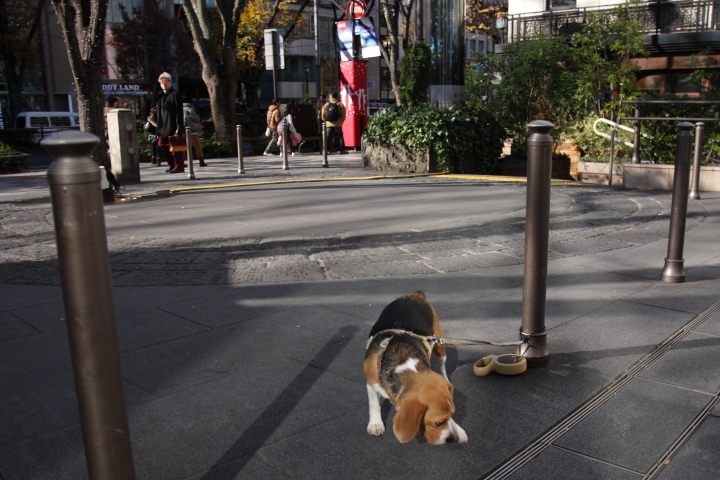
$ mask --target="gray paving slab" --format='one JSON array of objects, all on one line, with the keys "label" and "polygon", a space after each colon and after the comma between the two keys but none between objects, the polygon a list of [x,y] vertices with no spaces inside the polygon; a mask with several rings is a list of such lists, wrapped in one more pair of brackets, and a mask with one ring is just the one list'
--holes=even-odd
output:
[{"label": "gray paving slab", "polygon": [[677,454],[670,459],[670,463],[662,470],[657,478],[663,480],[679,480],[683,479],[712,480],[716,479],[720,470],[720,456],[718,452],[720,448],[720,436],[718,432],[720,428],[720,405],[718,405],[710,416],[708,416]]},{"label": "gray paving slab", "polygon": [[48,286],[4,284],[0,284],[0,296],[3,300],[0,303],[0,311],[10,311],[25,307],[46,303],[52,303],[62,300],[62,294],[60,289]]},{"label": "gray paving slab", "polygon": [[[3,383],[0,392],[0,409],[4,416],[3,427],[0,431],[0,445],[4,446],[21,441],[52,431],[75,425],[80,433],[78,406],[73,375],[70,362],[51,371],[11,382]],[[150,401],[154,398],[128,382],[124,382],[126,404],[132,405]]]},{"label": "gray paving slab", "polygon": [[716,311],[700,325],[693,330],[696,332],[703,333],[709,335],[720,336],[720,311]]},{"label": "gray paving slab", "polygon": [[[454,417],[470,436],[469,444],[459,445],[429,446],[420,435],[406,444],[400,444],[390,431],[380,437],[370,437],[366,432],[368,417],[367,405],[357,411],[262,449],[261,455],[285,470],[297,472],[300,478],[396,478],[400,479],[419,478],[447,478],[472,479],[480,476],[564,414],[573,402],[590,394],[597,386],[573,381],[564,383],[566,389],[564,394],[549,395],[538,392],[521,402],[522,410],[507,406],[506,400],[513,398],[513,393],[504,393],[507,387],[488,388],[488,382],[510,380],[475,377],[469,367],[455,372],[453,379],[457,412]],[[384,407],[385,424],[390,426],[395,412]],[[558,403],[549,398],[566,398]],[[524,378],[529,382],[537,381],[529,376]],[[347,460],[339,462],[334,459],[340,457]],[[523,416],[524,422],[513,421]],[[333,442],[325,442],[326,438],[333,438]],[[353,452],[349,456],[342,452]]]},{"label": "gray paving slab", "polygon": [[0,312],[0,343],[7,340],[10,340],[40,333],[40,331],[11,313],[5,312]]},{"label": "gray paving slab", "polygon": [[27,336],[5,341],[0,344],[0,384],[25,378],[56,370],[61,367],[71,364],[70,354],[66,332],[59,330],[51,332]]},{"label": "gray paving slab", "polygon": [[710,400],[708,395],[644,379],[635,379],[615,396],[612,401],[605,404],[567,433],[554,442],[558,446],[642,473],[650,469],[657,460]]},{"label": "gray paving slab", "polygon": [[696,333],[691,333],[658,360],[640,374],[640,377],[714,395],[720,388],[720,369],[703,367],[707,365],[711,365],[717,361],[720,350],[720,337]]},{"label": "gray paving slab", "polygon": [[640,474],[626,470],[610,464],[557,447],[551,446],[516,472],[507,478],[511,480],[546,480],[554,478],[560,478],[568,480],[604,480],[608,479],[621,480],[637,480],[643,477]]},{"label": "gray paving slab", "polygon": [[650,288],[632,296],[631,301],[685,312],[700,313],[718,300],[718,292],[720,292],[720,280],[717,275],[718,269],[707,267],[697,267],[686,272],[687,279],[685,283],[679,283],[673,284],[660,281]]},{"label": "gray paving slab", "polygon": [[623,300],[611,304],[566,324],[551,329],[548,333],[548,340],[553,368],[568,375],[576,375],[588,381],[606,384],[648,352],[655,346],[693,318],[693,314],[639,304]]},{"label": "gray paving slab", "polygon": [[122,356],[124,376],[134,384],[156,396],[164,396],[218,379],[248,368],[285,358],[313,348],[336,342],[354,336],[361,329],[356,325],[357,318],[318,307],[301,307],[289,313],[283,312],[227,326],[209,330],[147,347],[138,351],[125,352]]}]

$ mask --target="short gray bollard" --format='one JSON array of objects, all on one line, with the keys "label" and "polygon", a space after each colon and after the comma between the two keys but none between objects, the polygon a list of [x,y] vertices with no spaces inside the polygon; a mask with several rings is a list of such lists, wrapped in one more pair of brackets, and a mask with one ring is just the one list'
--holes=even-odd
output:
[{"label": "short gray bollard", "polygon": [[56,159],[48,171],[65,312],[88,471],[90,479],[135,479],[135,474],[120,364],[120,359],[115,322],[109,260],[100,181],[100,168],[89,156],[99,143],[98,136],[78,131],[64,131],[52,135],[42,141],[41,146]]},{"label": "short gray bollard", "polygon": [[288,125],[284,123],[282,132],[283,138],[283,144],[280,148],[282,149],[283,160],[283,164],[282,169],[285,170],[289,170],[288,160],[287,155],[287,147],[289,139],[288,136]]},{"label": "short gray bollard", "polygon": [[692,182],[689,197],[690,199],[697,200],[701,199],[699,188],[701,165],[700,166],[702,151],[704,122],[696,122],[695,145]]},{"label": "short gray bollard", "polygon": [[188,179],[192,180],[196,179],[195,178],[193,163],[193,157],[192,152],[193,148],[191,136],[192,132],[190,127],[186,127],[185,131],[186,137],[187,155],[188,169],[189,167],[188,174]]},{"label": "short gray bollard", "polygon": [[324,122],[321,123],[322,133],[321,137],[322,139],[322,150],[323,160],[322,167],[324,168],[328,168],[329,166],[327,156],[327,144],[326,123]]},{"label": "short gray bollard", "polygon": [[693,137],[692,129],[694,125],[688,122],[682,122],[678,126],[677,144],[671,210],[671,214],[669,234],[668,251],[664,267],[661,274],[661,280],[668,283],[685,283],[685,276],[683,254],[687,212],[690,171],[690,160]]},{"label": "short gray bollard", "polygon": [[243,141],[242,126],[237,124],[236,129],[237,134],[238,156],[238,174],[245,174],[245,171],[243,163],[244,148]]},{"label": "short gray bollard", "polygon": [[520,340],[529,337],[528,343],[519,346],[517,353],[527,358],[528,367],[543,367],[549,365],[549,353],[547,345],[545,322],[546,295],[549,234],[550,193],[552,166],[552,150],[553,140],[550,133],[554,127],[552,123],[542,120],[536,120],[528,125],[531,135],[528,140],[526,219],[522,321],[520,332]]}]

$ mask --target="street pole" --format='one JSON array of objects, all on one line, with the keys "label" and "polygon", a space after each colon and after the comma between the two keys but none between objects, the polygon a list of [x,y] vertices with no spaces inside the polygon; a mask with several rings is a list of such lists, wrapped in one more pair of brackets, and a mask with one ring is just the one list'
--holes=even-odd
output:
[{"label": "street pole", "polygon": [[661,276],[661,280],[668,283],[685,283],[685,276],[683,255],[688,199],[688,192],[690,172],[690,159],[693,136],[692,129],[694,125],[688,122],[682,122],[678,126],[676,157],[674,173],[673,193],[672,197],[668,249],[664,267]]},{"label": "street pole", "polygon": [[187,158],[189,171],[188,172],[188,180],[194,180],[195,178],[194,170],[193,165],[193,158],[192,151],[191,138],[192,132],[190,127],[186,127],[185,131],[186,133]]},{"label": "street pole", "polygon": [[550,134],[554,126],[551,122],[537,119],[528,125],[531,135],[528,140],[528,157],[526,207],[526,220],[523,303],[520,339],[529,338],[527,344],[519,345],[517,354],[527,357],[528,367],[545,367],[549,362],[545,324],[548,246],[549,242],[549,222],[553,140]]},{"label": "street pole", "polygon": [[694,160],[693,171],[692,184],[689,196],[690,199],[697,200],[701,199],[699,188],[702,148],[704,123],[699,122],[695,124],[696,126],[695,143]]},{"label": "street pole", "polygon": [[318,0],[314,0],[314,19],[315,61],[316,85],[316,96],[315,100],[318,101],[320,97],[320,61],[319,48],[318,25],[319,20],[318,5]]},{"label": "street pole", "polygon": [[243,141],[242,126],[237,124],[236,129],[237,133],[238,155],[238,174],[245,174],[245,168],[244,170],[243,159],[244,151]]},{"label": "street pole", "polygon": [[287,153],[287,148],[289,139],[288,136],[288,126],[285,122],[282,128],[283,145],[281,146],[283,154],[283,163],[282,170],[289,170],[288,160]]},{"label": "street pole", "polygon": [[50,189],[66,321],[89,478],[93,480],[131,480],[136,479],[126,408],[114,312],[110,269],[100,181],[100,169],[90,156],[99,143],[99,138],[89,133],[77,131],[64,131],[52,135],[42,141],[41,146],[55,158],[47,174]]},{"label": "street pole", "polygon": [[[640,157],[639,153],[640,147],[640,120],[635,120],[634,125],[634,143],[632,159],[632,164],[640,164]],[[634,113],[636,118],[640,118],[640,104],[636,103]],[[636,101],[641,101],[641,96],[636,94]]]},{"label": "street pole", "polygon": [[322,130],[322,148],[323,160],[322,167],[327,168],[329,167],[328,163],[327,154],[327,142],[326,123],[322,122],[321,126]]}]

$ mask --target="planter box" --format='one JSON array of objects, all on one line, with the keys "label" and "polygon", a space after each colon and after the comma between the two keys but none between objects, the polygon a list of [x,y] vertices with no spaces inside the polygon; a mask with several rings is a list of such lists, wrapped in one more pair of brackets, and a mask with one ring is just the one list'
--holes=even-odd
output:
[{"label": "planter box", "polygon": [[381,147],[373,146],[365,143],[363,138],[362,145],[362,151],[363,167],[381,171],[409,173],[431,173],[437,171],[436,162],[436,153],[424,151],[413,152],[397,148],[393,146]]},{"label": "planter box", "polygon": [[[673,190],[674,172],[675,165],[655,164],[638,164],[627,163],[623,164],[614,164],[613,184],[627,189],[640,190],[660,190],[669,191]],[[607,185],[609,176],[609,163],[578,162],[578,181]],[[699,191],[720,191],[720,167],[716,166],[701,166]]]},{"label": "planter box", "polygon": [[[625,189],[648,190],[664,190],[669,191],[673,190],[674,172],[675,165],[653,164],[634,164],[628,163],[624,165],[624,181],[623,185]],[[720,167],[714,166],[702,166],[700,172],[699,191],[720,191]],[[691,168],[691,185],[692,183],[692,166]]]},{"label": "planter box", "polygon": [[[582,182],[600,184],[605,185],[609,185],[609,163],[593,162],[586,162],[580,161],[577,165],[577,180]],[[624,179],[624,164],[613,163],[613,185],[622,186]]]}]

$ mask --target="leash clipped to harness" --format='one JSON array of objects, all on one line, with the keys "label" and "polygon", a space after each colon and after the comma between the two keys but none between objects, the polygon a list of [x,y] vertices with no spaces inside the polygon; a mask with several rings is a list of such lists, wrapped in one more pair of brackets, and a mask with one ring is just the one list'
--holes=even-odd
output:
[{"label": "leash clipped to harness", "polygon": [[[528,343],[532,337],[545,334],[531,334],[521,333],[522,340],[507,342],[493,342],[481,340],[461,339],[455,339],[438,336],[423,336],[410,331],[395,329],[387,329],[379,332],[373,336],[369,337],[366,344],[366,351],[370,346],[373,340],[379,335],[390,333],[391,335],[381,341],[377,355],[377,364],[378,374],[382,376],[381,367],[382,357],[391,339],[396,335],[406,334],[421,340],[430,358],[433,346],[437,343],[444,345],[455,345],[459,346],[468,345],[513,346],[528,344],[523,353],[531,347]],[[524,356],[513,354],[500,355],[492,355],[479,360],[474,366],[474,373],[479,376],[483,376],[493,371],[505,375],[516,375],[523,372],[527,369],[527,362]],[[391,370],[384,374],[389,377]]]}]

